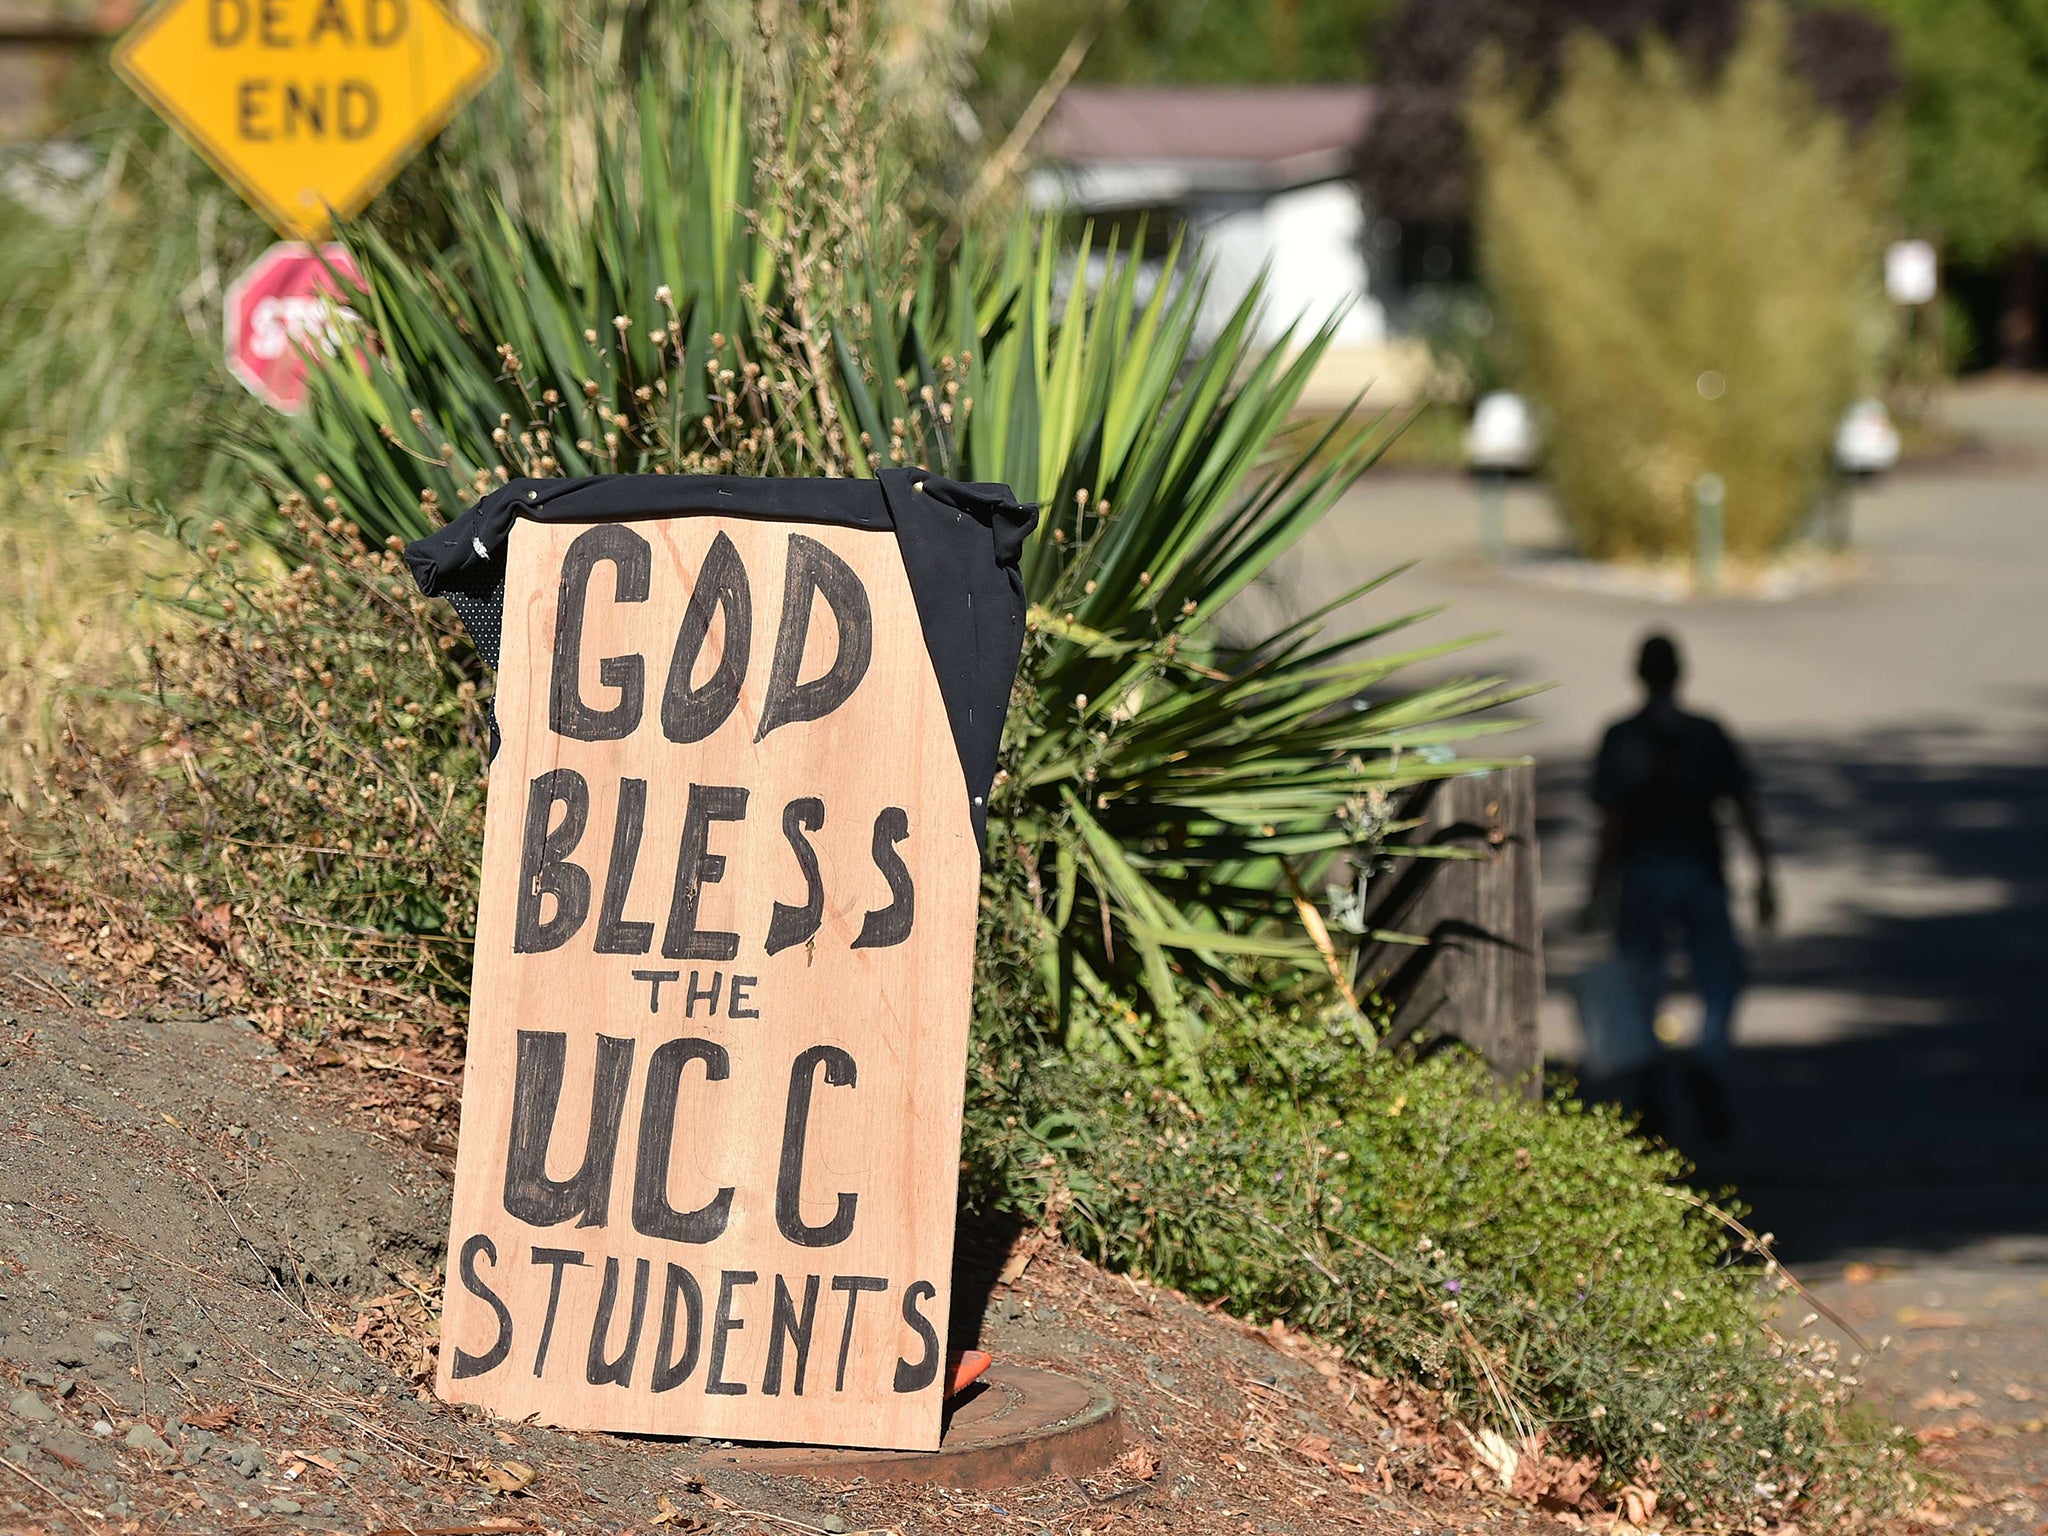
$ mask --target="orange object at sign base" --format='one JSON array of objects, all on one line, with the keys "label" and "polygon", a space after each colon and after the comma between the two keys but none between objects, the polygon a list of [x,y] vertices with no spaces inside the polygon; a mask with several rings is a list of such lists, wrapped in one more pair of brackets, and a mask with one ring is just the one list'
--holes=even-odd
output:
[{"label": "orange object at sign base", "polygon": [[950,1398],[958,1395],[986,1372],[994,1362],[987,1352],[972,1349],[949,1352],[945,1396]]}]

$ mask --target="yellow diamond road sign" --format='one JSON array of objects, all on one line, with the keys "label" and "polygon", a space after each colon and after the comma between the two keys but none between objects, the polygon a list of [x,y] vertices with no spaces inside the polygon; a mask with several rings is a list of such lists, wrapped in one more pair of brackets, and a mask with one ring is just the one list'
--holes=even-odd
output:
[{"label": "yellow diamond road sign", "polygon": [[497,65],[496,47],[433,0],[163,0],[124,36],[114,58],[118,72],[285,234],[318,241],[335,217],[352,217],[490,75]]}]

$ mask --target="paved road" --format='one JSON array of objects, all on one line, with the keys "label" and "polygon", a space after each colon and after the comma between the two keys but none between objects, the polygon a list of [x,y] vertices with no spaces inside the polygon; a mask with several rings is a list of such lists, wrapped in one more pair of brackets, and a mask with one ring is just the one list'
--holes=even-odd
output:
[{"label": "paved road", "polygon": [[1508,529],[1520,562],[1510,575],[1479,562],[1476,499],[1453,478],[1374,474],[1338,509],[1284,574],[1278,601],[1318,601],[1365,573],[1414,558],[1422,564],[1364,606],[1452,604],[1419,633],[1503,632],[1470,652],[1472,666],[1558,685],[1530,706],[1538,721],[1516,740],[1538,758],[1553,983],[1543,1022],[1551,1055],[1570,1059],[1577,1041],[1564,982],[1588,957],[1570,922],[1582,897],[1589,819],[1582,784],[1599,727],[1633,707],[1632,648],[1653,627],[1674,632],[1689,653],[1691,701],[1723,718],[1749,745],[1765,783],[1767,812],[1784,849],[1782,935],[1759,948],[1757,979],[1737,1026],[1740,1131],[1731,1146],[1701,1158],[1709,1183],[1735,1183],[1795,1259],[1947,1255],[1966,1265],[2048,1257],[2048,666],[2048,392],[1996,388],[1959,395],[1949,412],[1987,447],[1946,465],[1906,471],[1856,499],[1855,522],[1864,567],[1856,579],[1788,600],[1676,602],[1566,588],[1527,573],[1563,540],[1540,489],[1512,493]]}]

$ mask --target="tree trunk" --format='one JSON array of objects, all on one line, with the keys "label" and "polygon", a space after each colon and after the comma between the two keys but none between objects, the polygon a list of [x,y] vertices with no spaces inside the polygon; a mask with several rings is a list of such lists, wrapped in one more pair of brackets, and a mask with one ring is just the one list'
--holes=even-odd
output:
[{"label": "tree trunk", "polygon": [[2006,300],[1999,327],[1999,355],[2002,366],[2018,369],[2031,369],[2040,366],[2042,357],[2041,338],[2041,251],[2030,244],[2015,251],[2008,261]]}]

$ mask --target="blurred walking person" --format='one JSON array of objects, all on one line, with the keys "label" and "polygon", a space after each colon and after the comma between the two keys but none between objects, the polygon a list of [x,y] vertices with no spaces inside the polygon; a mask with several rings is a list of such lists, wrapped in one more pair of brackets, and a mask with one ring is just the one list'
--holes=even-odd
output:
[{"label": "blurred walking person", "polygon": [[[1682,710],[1677,697],[1683,668],[1678,646],[1669,636],[1654,633],[1642,642],[1636,669],[1646,695],[1642,709],[1609,727],[1600,746],[1591,793],[1602,817],[1588,921],[1611,926],[1639,1039],[1653,1040],[1656,1014],[1670,982],[1668,964],[1674,948],[1685,953],[1703,1008],[1702,1035],[1682,1071],[1703,1132],[1717,1142],[1731,1131],[1726,1072],[1733,1022],[1748,965],[1731,917],[1722,826],[1723,811],[1732,813],[1753,854],[1757,877],[1754,912],[1759,931],[1771,930],[1778,914],[1771,853],[1757,809],[1753,776],[1736,742],[1715,719]],[[1654,1055],[1638,1072],[1635,1093],[1647,1130],[1663,1129],[1663,1062]]]}]

